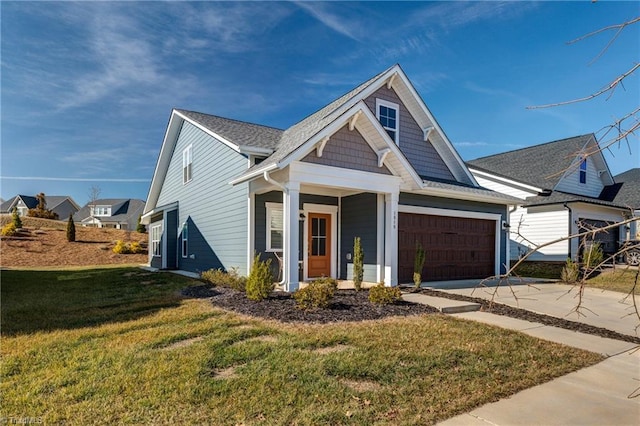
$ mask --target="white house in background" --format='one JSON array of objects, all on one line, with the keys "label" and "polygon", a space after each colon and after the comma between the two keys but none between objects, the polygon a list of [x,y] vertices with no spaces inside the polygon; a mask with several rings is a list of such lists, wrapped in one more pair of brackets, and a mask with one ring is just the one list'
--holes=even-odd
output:
[{"label": "white house in background", "polygon": [[[523,204],[510,213],[510,251],[512,260],[516,260],[535,247],[588,229],[616,223],[631,216],[632,210],[622,198],[621,187],[637,194],[637,187],[633,189],[625,183],[616,182],[593,134],[588,134],[480,158],[467,162],[468,168],[481,186],[526,200]],[[539,261],[564,261],[568,258],[578,259],[580,252],[580,242],[576,237],[541,248],[527,259]],[[616,252],[620,240],[626,239],[627,227],[621,226],[597,234],[595,239],[599,241],[605,253],[611,254]]]},{"label": "white house in background", "polygon": [[74,215],[74,221],[84,226],[90,227],[109,228],[135,230],[137,226],[137,222],[144,209],[145,201],[137,199],[100,199],[88,203]]}]

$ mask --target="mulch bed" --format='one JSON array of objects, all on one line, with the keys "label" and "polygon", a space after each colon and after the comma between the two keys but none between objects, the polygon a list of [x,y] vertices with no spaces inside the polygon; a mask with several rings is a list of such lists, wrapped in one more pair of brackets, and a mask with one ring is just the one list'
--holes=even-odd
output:
[{"label": "mulch bed", "polygon": [[[438,310],[430,306],[402,301],[389,305],[375,305],[368,301],[368,291],[337,290],[329,309],[305,310],[297,309],[295,301],[289,293],[273,292],[268,299],[257,301],[248,300],[243,293],[226,287],[213,287],[207,284],[185,288],[182,292],[185,297],[209,299],[214,306],[233,311],[241,314],[289,323],[294,322],[317,323],[354,322],[380,319],[392,316],[403,316],[427,314],[439,314]],[[574,321],[532,312],[526,310],[488,301],[484,299],[448,293],[430,289],[419,289],[420,293],[432,296],[479,303],[482,311],[557,327],[593,335],[640,344],[640,338]]]},{"label": "mulch bed", "polygon": [[246,315],[285,322],[327,323],[372,320],[393,316],[403,316],[438,313],[439,311],[433,307],[401,301],[391,305],[375,305],[368,300],[368,291],[342,290],[337,290],[330,306],[326,309],[305,310],[297,309],[295,301],[289,293],[279,292],[272,292],[268,299],[257,301],[248,300],[242,292],[223,287],[212,287],[208,285],[202,285],[183,289],[183,295],[196,298],[209,298],[214,306],[229,310]]}]

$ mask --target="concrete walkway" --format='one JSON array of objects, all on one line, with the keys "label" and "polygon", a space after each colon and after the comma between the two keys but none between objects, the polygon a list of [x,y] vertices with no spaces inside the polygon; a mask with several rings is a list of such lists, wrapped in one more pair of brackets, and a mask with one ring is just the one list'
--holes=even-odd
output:
[{"label": "concrete walkway", "polygon": [[[622,341],[610,339],[483,312],[467,309],[451,315],[463,319],[472,320],[522,332],[543,339],[602,354],[608,357],[603,362],[520,392],[510,397],[478,408],[440,423],[447,426],[468,425],[640,425],[640,397],[628,398],[632,393],[640,394],[640,350],[634,350],[638,345]],[[595,313],[585,312],[586,316],[568,315],[575,306],[576,301],[567,291],[567,287],[554,284],[537,283],[539,290],[523,285],[512,287],[517,296],[517,301],[508,288],[498,288],[497,302],[519,307],[537,312],[583,322],[634,336],[637,319],[622,318],[627,307],[620,293],[588,289],[584,296],[585,306]],[[444,312],[454,306],[452,300],[415,294],[404,294],[404,299],[433,306]],[[447,291],[471,296],[472,288],[463,288],[460,282],[455,282]],[[472,296],[490,298],[492,289],[476,289]]]}]

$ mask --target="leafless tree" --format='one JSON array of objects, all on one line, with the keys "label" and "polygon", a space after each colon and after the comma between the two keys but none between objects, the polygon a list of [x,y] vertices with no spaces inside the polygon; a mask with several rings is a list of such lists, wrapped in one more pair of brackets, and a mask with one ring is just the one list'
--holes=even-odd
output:
[{"label": "leafless tree", "polygon": [[96,205],[101,193],[101,189],[98,185],[94,185],[90,187],[88,195],[89,197],[89,204],[91,221],[92,225],[93,225],[95,221],[94,217]]}]

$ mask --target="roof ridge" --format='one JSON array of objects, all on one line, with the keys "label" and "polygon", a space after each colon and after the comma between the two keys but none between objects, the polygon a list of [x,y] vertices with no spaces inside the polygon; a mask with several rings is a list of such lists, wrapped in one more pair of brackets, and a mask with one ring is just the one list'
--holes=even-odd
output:
[{"label": "roof ridge", "polygon": [[597,143],[594,132],[585,134],[569,137],[547,142],[520,148],[508,151],[506,151],[494,154],[476,158],[467,162],[472,162],[478,160],[494,157],[506,154],[516,153],[520,151],[534,149],[538,148],[552,144],[563,142],[574,139],[585,138],[583,137],[593,136]]},{"label": "roof ridge", "polygon": [[250,122],[245,120],[241,120],[233,118],[225,117],[213,114],[205,113],[197,111],[183,109],[177,108],[173,109],[179,112],[182,112],[199,114],[217,118],[242,124],[253,125],[280,131],[284,131],[285,129],[278,128],[273,126],[257,123]]}]

